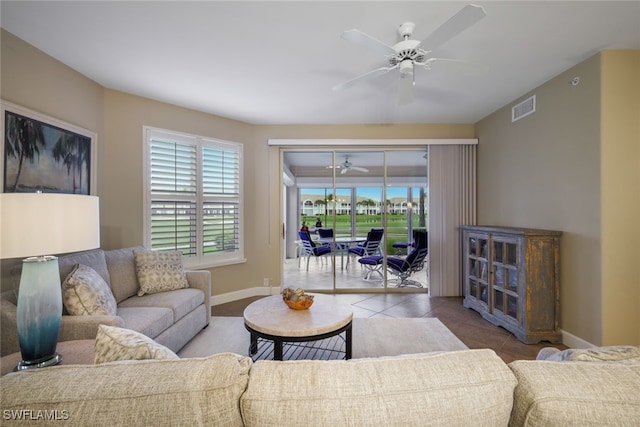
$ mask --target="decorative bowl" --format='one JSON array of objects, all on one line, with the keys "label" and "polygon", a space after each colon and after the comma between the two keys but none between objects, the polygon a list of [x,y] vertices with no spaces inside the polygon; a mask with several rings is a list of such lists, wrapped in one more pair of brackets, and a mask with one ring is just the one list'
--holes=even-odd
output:
[{"label": "decorative bowl", "polygon": [[284,298],[283,299],[283,300],[287,305],[290,308],[296,310],[304,310],[310,308],[313,303],[313,295],[306,295],[305,298],[297,301],[292,300]]}]

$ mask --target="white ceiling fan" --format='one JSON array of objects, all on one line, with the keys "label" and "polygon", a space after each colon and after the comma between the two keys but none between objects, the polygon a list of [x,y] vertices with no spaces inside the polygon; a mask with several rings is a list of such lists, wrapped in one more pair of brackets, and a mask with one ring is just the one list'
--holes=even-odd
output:
[{"label": "white ceiling fan", "polygon": [[349,161],[349,157],[347,155],[344,162],[341,165],[341,169],[340,174],[345,174],[351,170],[363,172],[369,172],[369,170],[365,168],[361,167],[355,166]]},{"label": "white ceiling fan", "polygon": [[411,102],[413,98],[413,87],[415,83],[414,68],[419,65],[429,71],[432,64],[447,64],[459,67],[464,62],[459,60],[429,57],[429,53],[438,47],[476,23],[486,15],[484,10],[481,6],[467,5],[434,31],[422,41],[412,40],[411,37],[415,28],[415,24],[411,22],[404,23],[397,29],[402,41],[390,46],[356,29],[346,31],[342,34],[342,38],[383,54],[387,59],[389,66],[378,68],[333,87],[334,92],[345,89],[357,83],[378,77],[394,70],[399,70],[399,100],[402,105]]}]

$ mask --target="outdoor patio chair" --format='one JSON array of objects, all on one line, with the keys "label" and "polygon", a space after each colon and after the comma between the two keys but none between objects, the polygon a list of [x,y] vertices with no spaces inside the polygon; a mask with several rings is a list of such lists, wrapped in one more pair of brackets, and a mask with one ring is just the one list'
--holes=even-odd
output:
[{"label": "outdoor patio chair", "polygon": [[308,232],[304,231],[300,231],[298,232],[302,246],[302,255],[307,257],[307,262],[306,269],[308,272],[309,266],[309,262],[311,257],[322,257],[327,255],[331,256],[333,251],[331,245],[316,245],[314,241],[311,238]]},{"label": "outdoor patio chair", "polygon": [[395,254],[397,255],[406,254],[408,250],[408,248],[413,246],[413,242],[396,242],[392,244],[392,248],[395,250]]},{"label": "outdoor patio chair", "polygon": [[390,274],[396,276],[394,280],[398,281],[396,287],[404,287],[408,286],[423,287],[421,283],[417,281],[408,279],[412,274],[423,269],[425,264],[428,253],[428,233],[421,230],[419,231],[414,231],[414,242],[413,249],[405,258],[392,256],[387,258],[387,268]]},{"label": "outdoor patio chair", "polygon": [[[390,274],[396,277],[392,280],[398,281],[396,287],[404,287],[408,286],[423,287],[421,283],[417,281],[408,279],[412,274],[423,269],[425,264],[428,253],[428,233],[425,231],[414,231],[414,244],[411,252],[405,257],[399,257],[391,256],[387,257],[387,269]],[[358,262],[370,268],[369,277],[365,276],[367,281],[372,273],[376,272],[382,276],[382,267],[384,260],[383,255],[373,255],[360,258]]]},{"label": "outdoor patio chair", "polygon": [[331,238],[334,236],[334,232],[333,228],[318,228],[317,230],[319,238]]},{"label": "outdoor patio chair", "polygon": [[[380,250],[380,247],[384,232],[383,229],[372,229],[368,232],[366,241],[359,245],[348,249],[349,258],[347,260],[347,267],[348,267],[351,256],[363,257],[377,254]],[[367,281],[370,276],[370,271],[367,271],[367,274],[364,276]],[[365,268],[369,269],[367,264],[362,264]]]}]

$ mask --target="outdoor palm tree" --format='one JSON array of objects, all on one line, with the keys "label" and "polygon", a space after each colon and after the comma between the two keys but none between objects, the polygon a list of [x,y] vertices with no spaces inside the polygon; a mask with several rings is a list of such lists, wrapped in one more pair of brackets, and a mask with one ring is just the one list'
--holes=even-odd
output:
[{"label": "outdoor palm tree", "polygon": [[426,220],[425,209],[426,197],[425,189],[421,186],[419,195],[420,199],[419,208],[419,226],[422,227],[426,227]]},{"label": "outdoor palm tree", "polygon": [[327,205],[328,205],[332,202],[334,198],[333,193],[332,195],[331,193],[326,196],[325,211],[325,218],[327,214]]},{"label": "outdoor palm tree", "polygon": [[367,208],[365,213],[370,215],[371,211],[369,208],[374,207],[376,206],[376,202],[374,200],[370,199],[367,199],[357,202],[357,205],[363,206]]},{"label": "outdoor palm tree", "polygon": [[40,154],[40,149],[45,147],[44,135],[40,124],[23,117],[11,115],[7,115],[6,134],[6,143],[5,148],[7,157],[15,157],[18,161],[18,168],[14,182],[11,188],[11,192],[15,192],[17,188],[22,170],[25,160],[33,164],[35,160]]}]

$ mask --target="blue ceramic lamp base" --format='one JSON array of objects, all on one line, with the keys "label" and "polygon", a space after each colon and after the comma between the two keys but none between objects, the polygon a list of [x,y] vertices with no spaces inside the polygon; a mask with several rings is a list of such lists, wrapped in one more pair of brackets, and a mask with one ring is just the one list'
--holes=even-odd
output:
[{"label": "blue ceramic lamp base", "polygon": [[61,323],[62,306],[61,287],[59,275],[58,258],[50,256],[28,258],[23,261],[23,265],[17,304],[17,330],[22,359],[16,368],[18,371],[45,367],[57,364],[61,361],[61,357],[56,351],[58,336]]},{"label": "blue ceramic lamp base", "polygon": [[52,357],[46,360],[38,362],[32,362],[23,360],[19,362],[15,369],[16,371],[20,371],[39,368],[42,368],[55,365],[61,363],[62,359],[62,355],[55,353]]}]

